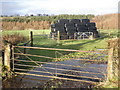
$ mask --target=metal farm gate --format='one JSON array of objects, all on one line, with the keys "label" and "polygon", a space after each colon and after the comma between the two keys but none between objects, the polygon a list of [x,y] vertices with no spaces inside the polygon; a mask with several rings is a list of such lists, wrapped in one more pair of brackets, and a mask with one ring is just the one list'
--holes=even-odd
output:
[{"label": "metal farm gate", "polygon": [[[14,46],[14,57],[13,66],[14,64],[13,70],[14,70],[16,74],[20,75],[21,80],[29,83],[35,81],[38,83],[42,81],[42,82],[46,82],[53,79],[65,80],[81,82],[95,84],[105,79],[106,75],[106,71],[107,65],[106,66],[107,61],[101,59],[104,58],[107,56],[106,51],[102,50],[94,51],[85,51],[75,50],[65,49],[49,48],[37,47],[19,46]],[[82,52],[83,54],[78,55],[78,57],[66,57],[70,54],[68,53],[80,53]],[[46,52],[46,55],[45,55],[41,52]],[[51,53],[55,55],[50,57]],[[40,50],[38,51],[42,53],[39,53],[35,50]],[[30,85],[32,85],[37,84],[34,82],[35,83]],[[22,52],[25,51],[26,49],[26,52]]]}]

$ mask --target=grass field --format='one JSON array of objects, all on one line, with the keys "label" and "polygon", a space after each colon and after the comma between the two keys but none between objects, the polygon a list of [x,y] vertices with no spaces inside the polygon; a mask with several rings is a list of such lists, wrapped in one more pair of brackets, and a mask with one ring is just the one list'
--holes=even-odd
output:
[{"label": "grass field", "polygon": [[[34,46],[37,47],[45,47],[56,48],[69,49],[73,49],[87,51],[94,51],[92,50],[96,51],[98,49],[106,49],[107,47],[107,40],[111,39],[109,38],[113,38],[117,37],[117,30],[99,30],[100,34],[101,37],[93,40],[60,40],[60,42],[58,42],[55,40],[49,39],[44,37],[36,36],[32,37],[34,38]],[[28,54],[29,52],[29,54],[42,55],[52,57],[56,57],[55,55],[55,51],[45,50],[40,50],[32,49],[34,50],[29,50]],[[2,33],[4,34],[8,34],[19,33],[27,37],[29,37],[30,33],[30,30],[15,30],[17,31],[13,30],[15,31],[6,31]],[[50,30],[32,30],[34,35],[47,34],[51,33],[50,32]],[[60,51],[58,52],[64,54],[68,53],[69,52],[64,52]],[[30,57],[33,59],[37,59],[37,60],[40,58]],[[77,54],[69,54],[73,56]],[[81,54],[83,53],[82,51]],[[41,59],[44,60],[46,59]],[[60,56],[59,54],[58,56]]]}]

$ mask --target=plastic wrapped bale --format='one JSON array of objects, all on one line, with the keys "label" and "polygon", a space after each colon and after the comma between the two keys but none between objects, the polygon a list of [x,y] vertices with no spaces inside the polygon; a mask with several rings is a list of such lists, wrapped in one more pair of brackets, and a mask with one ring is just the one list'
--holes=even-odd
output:
[{"label": "plastic wrapped bale", "polygon": [[77,30],[77,28],[75,27],[66,27],[66,31],[69,32],[76,32]]},{"label": "plastic wrapped bale", "polygon": [[63,23],[55,23],[54,26],[57,27],[65,27],[65,24]]},{"label": "plastic wrapped bale", "polygon": [[66,29],[63,27],[56,27],[54,28],[57,33],[59,31],[61,33],[66,33]]},{"label": "plastic wrapped bale", "polygon": [[77,27],[81,27],[82,26],[86,27],[86,24],[82,23],[76,23],[75,26]]},{"label": "plastic wrapped bale", "polygon": [[68,19],[61,19],[56,22],[61,23],[62,23],[66,24],[70,22],[69,21]]},{"label": "plastic wrapped bale", "polygon": [[56,32],[55,28],[51,28],[51,32],[54,33]]},{"label": "plastic wrapped bale", "polygon": [[88,19],[81,19],[81,22],[85,24],[90,23],[90,20]]},{"label": "plastic wrapped bale", "polygon": [[67,31],[68,39],[74,39],[74,36],[76,32],[72,31]]},{"label": "plastic wrapped bale", "polygon": [[97,32],[99,31],[94,31],[93,33],[93,37],[96,38],[100,37],[99,33]]},{"label": "plastic wrapped bale", "polygon": [[74,24],[78,23],[81,23],[81,20],[79,19],[70,19],[70,23],[76,23]]},{"label": "plastic wrapped bale", "polygon": [[87,23],[86,26],[89,27],[96,27],[96,24],[93,22],[89,23]]},{"label": "plastic wrapped bale", "polygon": [[55,28],[55,24],[51,24],[51,28]]},{"label": "plastic wrapped bale", "polygon": [[75,27],[75,23],[69,23],[65,24],[65,26],[66,28],[71,27]]},{"label": "plastic wrapped bale", "polygon": [[84,26],[80,26],[82,27],[77,27],[77,32],[88,32],[88,28]]},{"label": "plastic wrapped bale", "polygon": [[88,28],[89,33],[90,32],[97,31],[97,28],[93,26],[89,27]]}]

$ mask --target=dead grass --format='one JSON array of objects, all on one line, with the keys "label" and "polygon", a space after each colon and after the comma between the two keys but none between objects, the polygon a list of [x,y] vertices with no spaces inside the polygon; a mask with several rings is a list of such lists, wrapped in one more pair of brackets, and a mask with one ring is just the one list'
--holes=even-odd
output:
[{"label": "dead grass", "polygon": [[8,34],[3,36],[3,40],[4,44],[7,43],[9,43],[13,45],[18,45],[16,44],[21,43],[27,40],[28,39],[24,36],[18,33],[15,33],[11,35]]}]

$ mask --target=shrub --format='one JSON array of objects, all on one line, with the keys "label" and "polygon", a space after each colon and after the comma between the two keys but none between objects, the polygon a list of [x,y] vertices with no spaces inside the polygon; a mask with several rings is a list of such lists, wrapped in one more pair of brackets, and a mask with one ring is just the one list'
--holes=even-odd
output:
[{"label": "shrub", "polygon": [[15,33],[11,35],[8,34],[3,36],[3,40],[4,44],[7,43],[9,43],[13,45],[18,45],[16,44],[21,43],[27,40],[28,39],[24,36],[18,33]]}]

